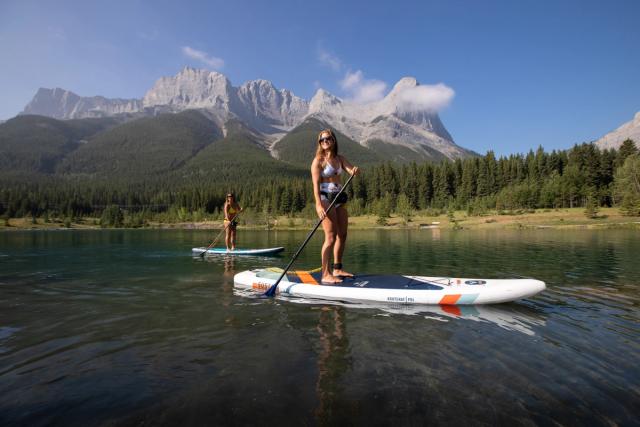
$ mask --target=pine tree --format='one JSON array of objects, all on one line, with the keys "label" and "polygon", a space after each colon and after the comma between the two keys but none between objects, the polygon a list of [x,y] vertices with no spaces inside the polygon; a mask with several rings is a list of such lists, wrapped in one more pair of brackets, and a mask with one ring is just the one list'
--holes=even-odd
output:
[{"label": "pine tree", "polygon": [[628,155],[622,167],[616,171],[614,184],[617,197],[620,201],[620,210],[623,215],[632,216],[636,216],[640,215],[640,154],[636,154]]},{"label": "pine tree", "polygon": [[638,148],[633,140],[627,138],[622,144],[618,151],[616,162],[616,166],[620,167],[624,164],[626,159],[630,156],[634,154],[638,153]]}]

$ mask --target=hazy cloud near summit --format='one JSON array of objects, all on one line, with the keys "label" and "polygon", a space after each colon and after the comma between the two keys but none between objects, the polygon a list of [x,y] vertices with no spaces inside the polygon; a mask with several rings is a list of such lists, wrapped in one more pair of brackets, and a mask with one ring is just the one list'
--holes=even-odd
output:
[{"label": "hazy cloud near summit", "polygon": [[321,47],[318,47],[318,59],[320,63],[332,69],[333,71],[338,72],[342,69],[342,62],[338,57]]},{"label": "hazy cloud near summit", "polygon": [[455,95],[455,91],[441,82],[435,85],[422,85],[406,88],[398,94],[398,108],[408,111],[424,111],[424,110],[436,112],[442,110],[450,104]]},{"label": "hazy cloud near summit", "polygon": [[361,69],[355,72],[347,71],[345,77],[340,82],[341,88],[347,92],[350,96],[349,100],[358,103],[366,103],[381,100],[384,96],[387,85],[383,81],[372,79],[365,79]]},{"label": "hazy cloud near summit", "polygon": [[[326,49],[319,42],[317,50],[318,61],[324,66],[328,67],[336,73],[340,73],[347,69],[342,79],[338,81],[340,88],[345,92],[347,101],[364,104],[381,100],[387,95],[387,84],[383,81],[375,79],[366,79],[362,70],[351,71],[340,58]],[[455,95],[455,91],[441,82],[434,85],[420,85],[403,89],[396,99],[399,109],[406,111],[431,111],[436,112],[442,110],[450,104]],[[313,83],[317,90],[320,85],[317,81]]]},{"label": "hazy cloud near summit", "polygon": [[183,54],[189,58],[197,60],[203,63],[216,70],[222,68],[224,65],[224,60],[210,55],[205,52],[194,49],[188,46],[184,46],[182,49]]}]

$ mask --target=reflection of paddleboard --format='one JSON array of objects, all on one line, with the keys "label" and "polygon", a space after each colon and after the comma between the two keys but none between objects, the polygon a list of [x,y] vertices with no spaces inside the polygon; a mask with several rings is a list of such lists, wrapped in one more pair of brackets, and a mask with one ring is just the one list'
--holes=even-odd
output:
[{"label": "reflection of paddleboard", "polygon": [[284,250],[284,247],[267,248],[259,249],[236,249],[232,251],[229,251],[225,248],[212,248],[208,249],[204,247],[200,248],[192,248],[192,253],[199,255],[206,251],[206,255],[267,255],[276,254]]},{"label": "reflection of paddleboard", "polygon": [[449,319],[461,319],[494,324],[504,329],[530,335],[536,335],[533,328],[545,326],[546,322],[542,316],[534,310],[524,306],[502,305],[470,305],[464,306],[442,305],[407,305],[357,304],[356,307],[369,308],[376,308],[388,313],[395,314],[420,315],[431,319],[445,321]]},{"label": "reflection of paddleboard", "polygon": [[[532,296],[546,289],[544,282],[533,279],[474,279],[389,275],[359,275],[351,279],[345,279],[340,284],[328,285],[321,284],[321,273],[312,273],[304,271],[294,271],[287,274],[278,285],[277,293],[290,296],[340,301],[367,302],[379,302],[395,304],[425,304],[460,305],[502,303]],[[234,278],[235,287],[241,289],[252,289],[263,293],[274,284],[281,273],[262,269],[255,269],[236,274]]]}]

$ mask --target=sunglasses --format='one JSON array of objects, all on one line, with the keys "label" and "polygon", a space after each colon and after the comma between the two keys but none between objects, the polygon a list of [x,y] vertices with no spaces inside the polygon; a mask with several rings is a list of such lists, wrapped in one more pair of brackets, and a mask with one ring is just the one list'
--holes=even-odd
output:
[{"label": "sunglasses", "polygon": [[333,138],[331,137],[326,137],[319,139],[319,141],[317,142],[321,143],[328,142],[332,142],[333,140]]}]

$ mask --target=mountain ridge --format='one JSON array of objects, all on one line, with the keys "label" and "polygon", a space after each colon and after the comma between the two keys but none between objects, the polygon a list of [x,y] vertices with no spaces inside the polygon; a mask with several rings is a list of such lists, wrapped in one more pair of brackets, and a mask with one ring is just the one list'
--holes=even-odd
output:
[{"label": "mountain ridge", "polygon": [[339,131],[365,148],[370,146],[369,141],[380,141],[412,150],[418,159],[431,159],[434,149],[450,159],[473,156],[473,152],[457,145],[441,121],[436,111],[414,105],[407,101],[406,93],[424,88],[412,77],[401,78],[383,100],[364,104],[359,104],[339,98],[320,88],[309,102],[284,89],[277,89],[271,81],[260,79],[248,81],[237,87],[233,86],[226,76],[217,72],[186,67],[174,76],[162,77],[147,91],[142,99],[109,99],[102,97],[81,97],[72,92],[61,89],[40,89],[21,114],[35,114],[66,120],[74,118],[105,117],[127,114],[133,117],[153,116],[164,113],[175,113],[195,109],[203,110],[208,117],[225,132],[226,123],[236,119],[242,121],[257,135],[264,146],[275,154],[274,145],[307,119],[314,118]]}]

